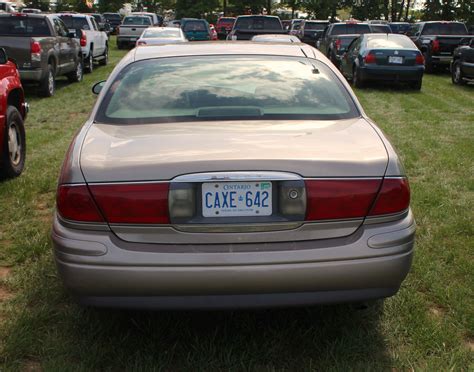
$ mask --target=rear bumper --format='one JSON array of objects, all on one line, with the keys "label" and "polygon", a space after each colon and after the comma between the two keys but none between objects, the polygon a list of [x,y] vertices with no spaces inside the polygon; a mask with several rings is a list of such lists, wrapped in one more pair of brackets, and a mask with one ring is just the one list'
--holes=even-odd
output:
[{"label": "rear bumper", "polygon": [[139,38],[139,36],[117,36],[117,44],[120,44],[128,46],[135,46],[137,41]]},{"label": "rear bumper", "polygon": [[43,71],[42,69],[28,70],[22,70],[20,69],[19,71],[21,80],[26,81],[39,81],[42,79],[43,75]]},{"label": "rear bumper", "polygon": [[373,66],[369,67],[365,66],[360,68],[361,78],[364,80],[374,80],[397,81],[416,81],[422,79],[424,71],[424,66],[410,66],[406,67],[388,66]]},{"label": "rear bumper", "polygon": [[[93,306],[155,308],[222,308],[288,306],[359,301],[390,296],[396,293],[410,268],[413,254],[415,224],[412,216],[409,212],[403,219],[396,222],[362,226],[357,233],[345,238],[329,239],[326,247],[311,248],[311,242],[288,242],[288,250],[275,252],[263,251],[271,243],[250,244],[256,248],[246,252],[232,252],[231,246],[227,246],[226,251],[218,253],[197,252],[195,248],[177,248],[174,254],[172,246],[148,245],[147,250],[142,250],[144,244],[125,243],[106,231],[81,231],[65,228],[56,220],[53,227],[53,240],[58,270],[65,286],[80,303]],[[334,251],[347,252],[344,259],[334,259]]]},{"label": "rear bumper", "polygon": [[449,65],[450,64],[453,57],[451,56],[439,56],[433,55],[435,56],[431,56],[431,59],[432,63],[445,65]]}]

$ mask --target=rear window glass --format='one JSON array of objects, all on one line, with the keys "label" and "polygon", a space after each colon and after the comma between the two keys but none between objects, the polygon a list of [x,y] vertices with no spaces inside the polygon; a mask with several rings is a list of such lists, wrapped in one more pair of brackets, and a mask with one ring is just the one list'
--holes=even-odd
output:
[{"label": "rear window glass", "polygon": [[5,17],[0,17],[0,35],[7,36],[50,36],[51,34],[47,22],[44,18],[34,18],[26,16],[25,17],[7,16]]},{"label": "rear window glass", "polygon": [[389,27],[391,28],[392,32],[406,32],[410,30],[410,24],[390,24]]},{"label": "rear window glass", "polygon": [[372,33],[390,33],[392,32],[389,26],[383,25],[372,25],[370,26]]},{"label": "rear window glass", "polygon": [[232,18],[220,18],[218,21],[218,23],[232,23],[236,20]]},{"label": "rear window glass", "polygon": [[344,86],[328,67],[315,60],[285,57],[251,57],[235,56],[221,57],[188,57],[147,60],[136,62],[125,67],[119,74],[106,94],[96,117],[97,122],[132,124],[181,121],[267,119],[280,120],[303,119],[326,119],[330,120],[355,117],[359,115],[353,101]]},{"label": "rear window glass", "polygon": [[370,29],[368,25],[356,24],[344,24],[342,25],[335,25],[332,30],[331,33],[333,35],[354,34],[361,34],[370,33]]},{"label": "rear window glass", "polygon": [[305,30],[324,30],[327,25],[327,24],[316,23],[306,22],[304,26]]},{"label": "rear window glass", "polygon": [[272,17],[241,17],[243,18],[238,18],[236,23],[235,28],[241,30],[283,30],[279,19]]},{"label": "rear window glass", "polygon": [[104,14],[104,17],[109,20],[117,20],[121,21],[121,16],[118,14]]},{"label": "rear window glass", "polygon": [[179,30],[177,29],[150,29],[146,30],[143,36],[143,38],[179,38],[181,35]]},{"label": "rear window glass", "polygon": [[465,25],[461,23],[428,23],[423,27],[422,34],[425,35],[463,35],[468,34],[467,30]]},{"label": "rear window glass", "polygon": [[187,21],[184,26],[184,31],[188,32],[189,31],[207,31],[206,23],[202,21]]},{"label": "rear window glass", "polygon": [[65,16],[60,16],[60,17],[65,24],[67,28],[71,29],[75,29],[90,30],[90,28],[86,18],[81,17]]},{"label": "rear window glass", "polygon": [[123,23],[125,25],[151,25],[151,20],[149,17],[145,16],[135,16],[137,17],[131,16],[129,16],[124,18]]},{"label": "rear window glass", "polygon": [[389,35],[385,36],[370,36],[368,39],[368,48],[379,49],[394,49],[392,48],[401,49],[405,48],[410,49],[417,49],[417,48],[410,38],[403,35],[397,36],[399,35]]}]

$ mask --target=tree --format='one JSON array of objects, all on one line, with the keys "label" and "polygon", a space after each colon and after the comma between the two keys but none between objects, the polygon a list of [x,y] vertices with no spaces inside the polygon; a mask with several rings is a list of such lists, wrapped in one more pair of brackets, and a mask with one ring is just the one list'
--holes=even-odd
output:
[{"label": "tree", "polygon": [[292,20],[295,16],[295,12],[301,8],[303,0],[288,0],[284,2],[285,5],[290,8],[292,13],[291,16]]},{"label": "tree", "polygon": [[219,8],[219,0],[203,0],[199,1],[191,0],[176,0],[176,15],[177,19],[185,17],[195,18],[199,18],[203,17],[207,13],[212,12]]},{"label": "tree", "polygon": [[309,14],[313,18],[322,19],[335,18],[337,14],[337,10],[342,6],[342,1],[332,0],[302,0],[302,6]]},{"label": "tree", "polygon": [[33,0],[25,2],[26,7],[30,8],[39,9],[43,11],[49,11],[49,1],[45,0]]},{"label": "tree", "polygon": [[98,5],[98,11],[102,13],[107,12],[118,12],[123,6],[123,4],[127,1],[123,0],[99,0]]}]

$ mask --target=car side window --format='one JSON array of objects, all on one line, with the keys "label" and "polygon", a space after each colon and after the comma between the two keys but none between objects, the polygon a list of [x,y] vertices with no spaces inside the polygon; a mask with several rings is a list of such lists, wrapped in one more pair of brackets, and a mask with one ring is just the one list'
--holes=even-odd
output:
[{"label": "car side window", "polygon": [[97,24],[94,18],[92,18],[94,17],[90,18],[90,20],[92,24],[93,30],[98,31],[99,29]]},{"label": "car side window", "polygon": [[354,39],[349,45],[347,49],[347,53],[349,54],[353,53],[354,50],[357,44],[358,40],[359,39]]},{"label": "car side window", "polygon": [[63,22],[63,21],[58,18],[55,18],[53,22],[54,23],[54,27],[56,32],[59,36],[66,37],[68,36],[68,32],[67,28]]}]

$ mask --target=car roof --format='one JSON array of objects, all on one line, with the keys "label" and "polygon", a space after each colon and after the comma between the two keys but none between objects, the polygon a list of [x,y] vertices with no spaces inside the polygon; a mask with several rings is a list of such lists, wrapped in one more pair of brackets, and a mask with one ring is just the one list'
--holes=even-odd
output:
[{"label": "car roof", "polygon": [[209,42],[189,43],[186,45],[175,44],[155,47],[151,46],[144,48],[138,48],[131,57],[135,61],[157,58],[169,57],[192,56],[227,55],[267,55],[297,57],[309,57],[321,60],[327,59],[316,49],[304,44],[282,43],[257,43],[248,41],[217,42]]},{"label": "car roof", "polygon": [[276,16],[264,15],[241,15],[236,18],[275,18],[280,19],[280,18]]}]

